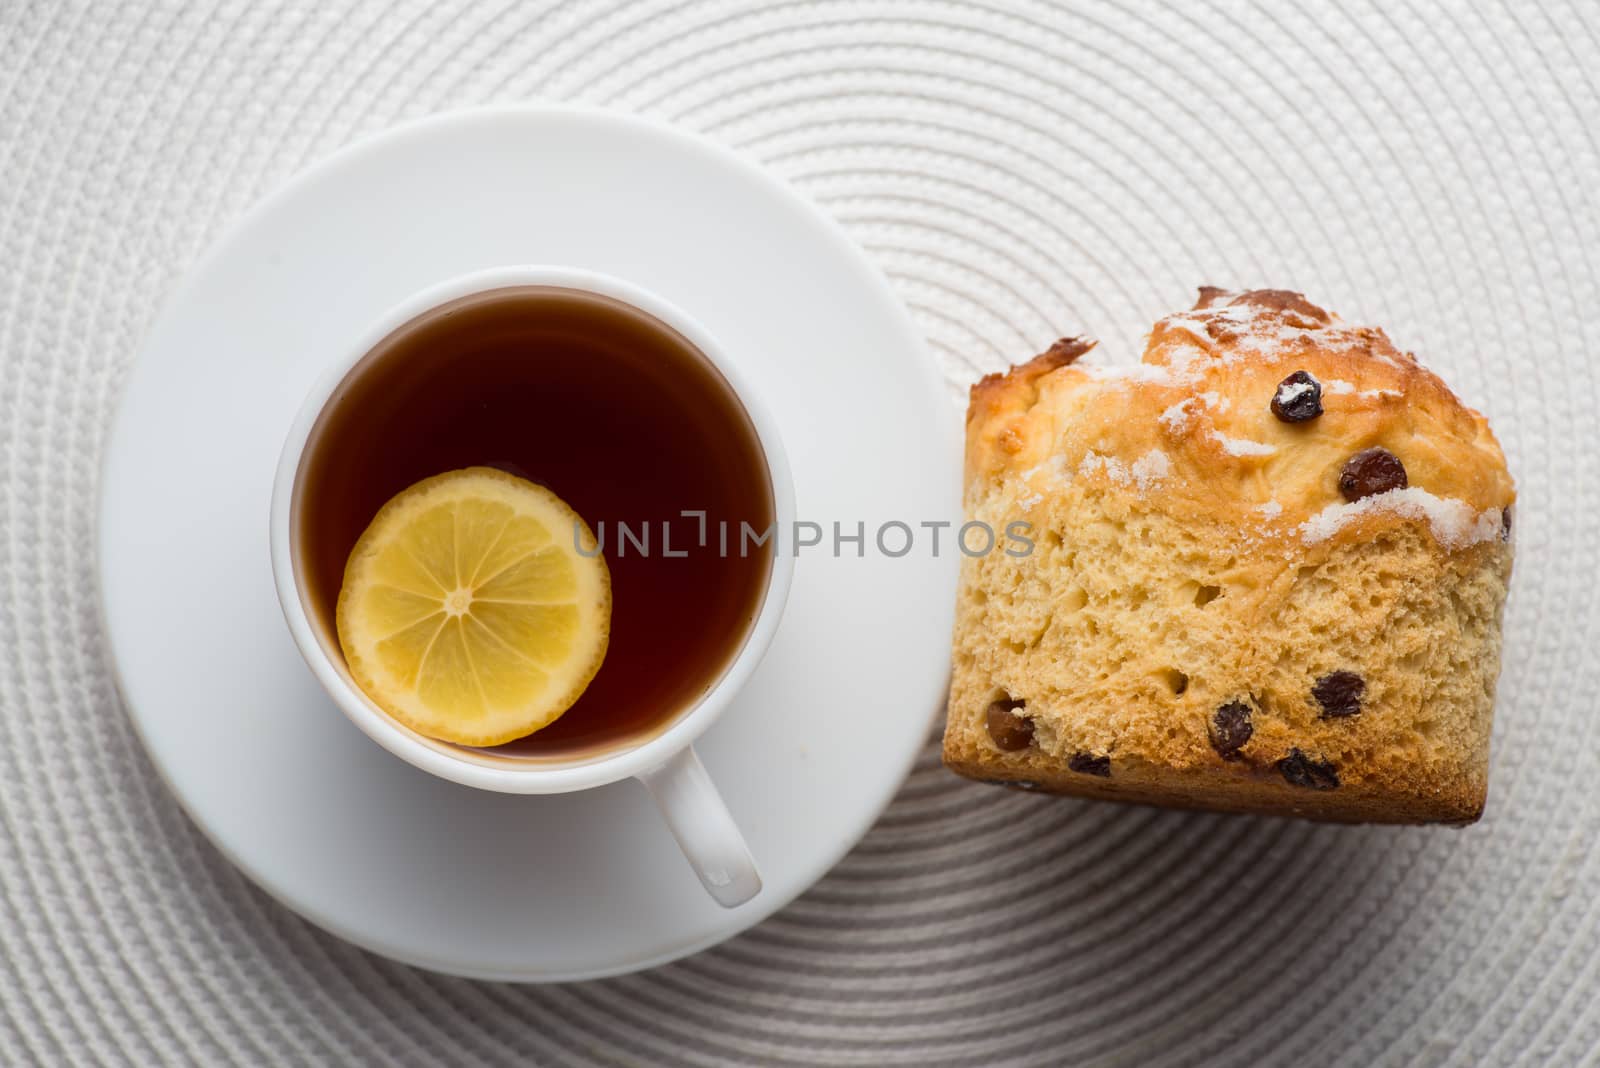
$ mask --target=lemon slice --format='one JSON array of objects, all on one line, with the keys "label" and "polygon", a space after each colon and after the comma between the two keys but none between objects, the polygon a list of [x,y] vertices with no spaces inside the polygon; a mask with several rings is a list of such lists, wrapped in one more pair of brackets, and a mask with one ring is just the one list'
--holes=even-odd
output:
[{"label": "lemon slice", "polygon": [[588,527],[567,504],[547,489],[495,469],[474,467],[428,478],[399,493],[383,506],[356,544],[347,564],[335,616],[339,640],[353,678],[392,717],[429,737],[465,745],[491,746],[527,735],[555,721],[578,699],[600,667],[608,644],[611,607],[610,575]]}]

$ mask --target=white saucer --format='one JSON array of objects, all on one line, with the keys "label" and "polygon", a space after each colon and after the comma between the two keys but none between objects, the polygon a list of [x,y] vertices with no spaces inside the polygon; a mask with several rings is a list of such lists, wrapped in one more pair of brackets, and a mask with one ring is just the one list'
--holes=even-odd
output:
[{"label": "white saucer", "polygon": [[[366,948],[424,967],[473,977],[553,981],[605,976],[659,964],[716,943],[762,920],[814,883],[859,839],[891,797],[927,736],[945,685],[957,553],[917,550],[898,560],[878,554],[870,533],[883,521],[959,520],[957,419],[918,334],[882,278],[831,222],[775,180],[727,151],[654,123],[589,111],[515,109],[453,114],[404,127],[346,150],[306,172],[249,214],[177,288],[129,375],[103,472],[98,555],[105,622],[123,696],[154,761],[199,827],[260,886],[308,919]],[[435,281],[493,265],[543,262],[594,268],[644,285],[696,315],[741,363],[774,412],[790,452],[801,519],[867,523],[866,557],[803,550],[783,626],[753,680],[699,748],[762,867],[766,888],[752,903],[728,912],[706,897],[636,782],[560,797],[498,796],[434,779],[391,756],[364,737],[330,704],[295,651],[274,598],[266,539],[273,466],[293,413],[321,368],[389,306]]]}]

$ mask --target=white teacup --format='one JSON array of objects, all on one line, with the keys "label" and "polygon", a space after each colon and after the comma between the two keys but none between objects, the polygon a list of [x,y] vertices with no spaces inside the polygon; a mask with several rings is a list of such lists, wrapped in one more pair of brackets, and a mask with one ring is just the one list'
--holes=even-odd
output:
[{"label": "white teacup", "polygon": [[711,896],[727,908],[747,902],[762,885],[747,845],[693,749],[693,742],[724,712],[763,656],[780,622],[792,576],[794,555],[773,550],[762,605],[740,648],[721,676],[698,702],[680,711],[666,727],[631,746],[569,761],[520,762],[426,738],[387,715],[353,682],[335,638],[313,623],[297,536],[305,458],[317,447],[320,418],[370,351],[401,326],[442,304],[478,293],[518,286],[553,286],[592,293],[623,302],[661,321],[690,341],[730,384],[753,424],[766,461],[777,531],[793,530],[794,494],[787,459],[775,422],[724,349],[693,317],[656,295],[612,277],[580,269],[550,266],[515,266],[488,270],[450,280],[413,296],[391,310],[333,366],[307,396],[288,433],[277,470],[272,498],[270,544],[278,597],[294,641],[314,674],[345,715],[375,742],[419,769],[466,786],[508,793],[537,794],[585,790],[634,776],[648,789],[687,859]]}]

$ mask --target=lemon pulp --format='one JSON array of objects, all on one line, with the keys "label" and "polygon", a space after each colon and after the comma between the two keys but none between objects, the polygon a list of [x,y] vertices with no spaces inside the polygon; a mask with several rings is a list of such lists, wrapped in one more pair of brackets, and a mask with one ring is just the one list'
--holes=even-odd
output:
[{"label": "lemon pulp", "polygon": [[404,490],[383,506],[355,545],[347,564],[335,614],[338,638],[352,676],[365,693],[391,716],[428,737],[471,746],[494,746],[530,734],[555,721],[577,700],[601,666],[610,635],[611,594],[608,570],[591,533],[578,514],[548,489],[492,468],[474,467],[434,476]]}]

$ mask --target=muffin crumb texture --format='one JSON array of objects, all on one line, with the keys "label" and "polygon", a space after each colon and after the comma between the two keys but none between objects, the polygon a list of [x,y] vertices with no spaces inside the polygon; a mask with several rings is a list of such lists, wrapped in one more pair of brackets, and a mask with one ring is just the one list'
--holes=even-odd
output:
[{"label": "muffin crumb texture", "polygon": [[1281,290],[1231,292],[1206,287],[1195,309],[1157,321],[1140,365],[1110,369],[1082,359],[1093,343],[1066,338],[1034,360],[975,385],[968,414],[964,499],[968,516],[999,530],[1026,521],[1034,548],[1023,557],[997,553],[963,560],[945,744],[946,764],[964,776],[1031,789],[1176,806],[1374,822],[1472,822],[1483,809],[1502,610],[1511,568],[1512,480],[1487,422],[1378,329],[1348,326],[1299,294]]}]

